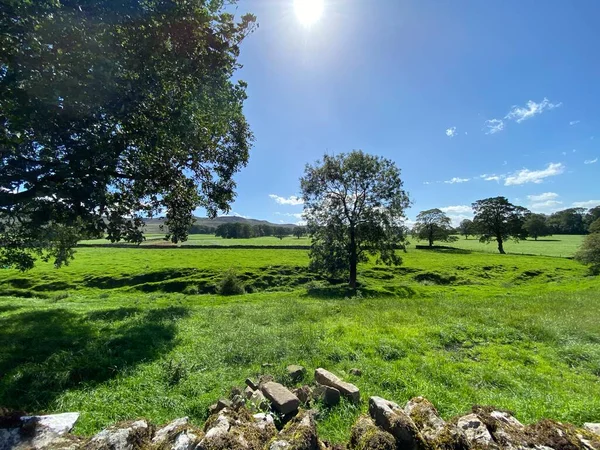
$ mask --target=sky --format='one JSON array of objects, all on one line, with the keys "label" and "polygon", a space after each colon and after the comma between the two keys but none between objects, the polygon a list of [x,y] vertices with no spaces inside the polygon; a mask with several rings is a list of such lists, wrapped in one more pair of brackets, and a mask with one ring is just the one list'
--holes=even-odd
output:
[{"label": "sky", "polygon": [[535,212],[547,213],[573,206],[592,207],[600,204],[600,26],[600,4],[597,0],[559,1],[505,0],[499,3],[477,0],[444,1],[416,0],[325,0],[321,17],[309,26],[301,22],[295,12],[293,0],[239,0],[236,14],[255,13],[260,27],[243,42],[239,61],[244,65],[237,75],[248,83],[245,113],[256,138],[248,164],[236,177],[238,195],[229,214],[278,222],[298,223],[302,209],[299,184],[305,166],[328,154],[337,154],[358,149],[393,160],[401,170],[405,188],[413,203],[407,214],[410,223],[421,210],[440,207],[456,222],[472,217],[470,204],[479,199],[501,195]]}]

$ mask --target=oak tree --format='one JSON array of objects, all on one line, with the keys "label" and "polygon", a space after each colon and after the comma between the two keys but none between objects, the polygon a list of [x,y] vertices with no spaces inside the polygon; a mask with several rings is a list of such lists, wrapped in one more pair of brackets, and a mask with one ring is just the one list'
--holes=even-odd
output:
[{"label": "oak tree", "polygon": [[436,208],[420,212],[416,218],[416,223],[413,229],[413,235],[422,240],[427,240],[429,247],[433,247],[434,241],[453,242],[457,240],[457,237],[452,235],[454,231],[449,217],[442,211]]},{"label": "oak tree", "polygon": [[476,201],[472,205],[474,210],[475,216],[473,221],[480,235],[480,241],[488,243],[494,239],[497,243],[499,253],[505,254],[503,243],[510,238],[516,241],[525,237],[525,233],[523,227],[524,220],[529,211],[525,208],[511,204],[505,197],[500,197],[489,198]]}]

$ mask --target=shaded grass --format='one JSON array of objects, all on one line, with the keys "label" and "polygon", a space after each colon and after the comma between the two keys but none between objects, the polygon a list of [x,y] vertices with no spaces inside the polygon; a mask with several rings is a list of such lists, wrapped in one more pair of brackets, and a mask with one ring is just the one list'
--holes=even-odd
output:
[{"label": "shaded grass", "polygon": [[[402,403],[419,394],[431,399],[445,418],[468,411],[472,404],[491,404],[513,410],[521,421],[530,422],[546,417],[580,424],[600,417],[600,281],[587,275],[586,268],[569,259],[482,254],[452,254],[411,251],[403,256],[404,266],[390,268],[369,264],[360,267],[361,296],[352,298],[342,286],[333,286],[306,273],[307,252],[278,250],[162,250],[81,248],[73,265],[57,271],[44,263],[27,273],[0,271],[0,290],[30,293],[34,298],[0,297],[0,405],[36,412],[82,411],[76,432],[89,435],[118,420],[143,416],[158,424],[187,414],[198,426],[206,419],[208,406],[246,378],[269,372],[286,382],[285,366],[292,363],[307,366],[309,383],[314,369],[323,366],[361,387],[363,402],[357,407],[345,403],[320,413],[319,426],[322,438],[336,442],[346,441],[351,424],[365,407],[369,395],[380,395]],[[264,287],[244,296],[188,295],[170,290],[176,282],[185,285],[218,279],[221,273],[233,265],[246,282],[264,282]],[[362,378],[349,374],[353,366],[362,369]]]}]

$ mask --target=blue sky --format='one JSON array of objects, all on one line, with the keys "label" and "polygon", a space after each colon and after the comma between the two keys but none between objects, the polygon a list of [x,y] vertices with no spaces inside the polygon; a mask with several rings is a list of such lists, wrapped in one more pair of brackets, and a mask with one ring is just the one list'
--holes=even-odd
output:
[{"label": "blue sky", "polygon": [[420,210],[441,207],[456,221],[470,216],[469,204],[478,199],[500,195],[533,211],[546,213],[572,206],[590,207],[600,203],[600,52],[599,1],[480,1],[326,0],[321,18],[310,27],[302,25],[294,13],[293,0],[239,0],[238,11],[256,13],[260,28],[243,43],[240,61],[244,66],[238,75],[249,84],[245,113],[257,138],[247,167],[237,175],[238,193],[231,214],[279,222],[297,222],[303,206],[295,199],[305,164],[319,159],[324,153],[339,153],[358,149],[392,159],[401,169],[405,187],[414,203],[407,216],[412,220]]}]

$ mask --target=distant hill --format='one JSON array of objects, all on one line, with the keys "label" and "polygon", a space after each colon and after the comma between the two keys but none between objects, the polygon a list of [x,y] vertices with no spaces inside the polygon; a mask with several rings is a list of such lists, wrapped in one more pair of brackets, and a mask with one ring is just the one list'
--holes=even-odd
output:
[{"label": "distant hill", "polygon": [[[280,224],[272,223],[266,220],[250,219],[234,216],[220,216],[213,219],[209,219],[205,217],[194,217],[196,221],[195,225],[204,225],[216,228],[219,225],[227,223],[246,223],[252,226],[261,224],[276,227],[296,227],[296,224]],[[161,233],[166,232],[160,229],[160,225],[162,225],[165,219],[163,218],[146,219],[145,232],[150,234]]]}]

